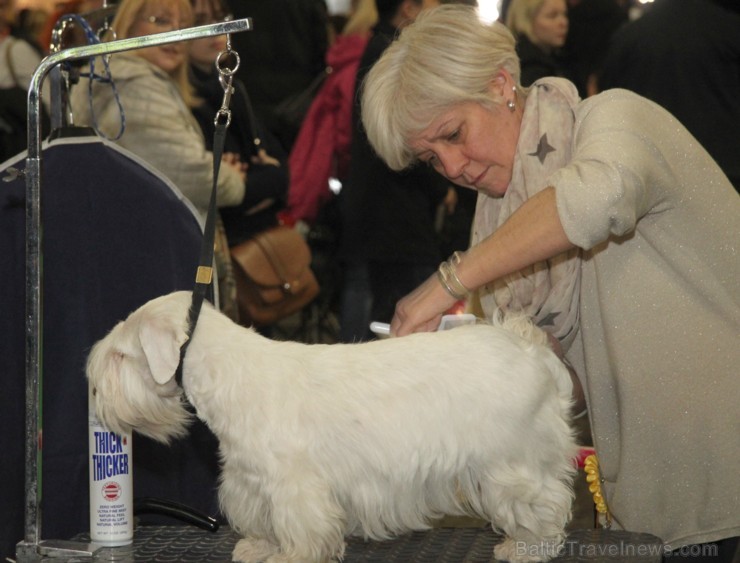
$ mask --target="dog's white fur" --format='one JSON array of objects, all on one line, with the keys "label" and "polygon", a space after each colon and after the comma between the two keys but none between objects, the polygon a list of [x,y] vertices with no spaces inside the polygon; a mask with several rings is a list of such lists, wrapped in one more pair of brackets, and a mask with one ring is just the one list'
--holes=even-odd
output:
[{"label": "dog's white fur", "polygon": [[[184,391],[199,416],[219,438],[223,466],[218,498],[231,526],[243,536],[234,550],[234,561],[319,562],[342,557],[347,533],[378,539],[429,527],[430,520],[443,515],[473,514],[488,520],[508,537],[494,549],[497,558],[518,561],[548,559],[562,541],[572,502],[573,460],[576,448],[569,424],[572,386],[568,371],[546,345],[546,335],[521,318],[503,322],[504,326],[479,325],[360,344],[315,345],[273,341],[234,323],[210,306],[204,306],[184,362]],[[173,379],[185,333],[191,292],[178,292],[149,301],[119,324],[91,350],[86,373],[95,390],[97,415],[112,431],[136,431],[163,442],[185,435],[190,417],[181,400],[182,392]]]}]

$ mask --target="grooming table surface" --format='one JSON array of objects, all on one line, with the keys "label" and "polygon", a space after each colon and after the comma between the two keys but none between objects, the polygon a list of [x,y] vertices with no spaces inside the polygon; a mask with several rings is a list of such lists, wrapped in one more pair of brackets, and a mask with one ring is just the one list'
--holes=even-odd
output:
[{"label": "grooming table surface", "polygon": [[[360,539],[348,540],[344,563],[489,563],[495,561],[492,556],[493,547],[501,539],[488,528],[460,527],[456,528],[435,528],[425,532],[417,532],[386,542],[366,542]],[[222,527],[218,532],[212,533],[188,526],[141,526],[136,529],[133,546],[118,548],[105,548],[96,552],[92,562],[113,561],[127,563],[154,563],[161,562],[184,563],[227,563],[231,561],[231,551],[240,537],[227,527]],[[662,542],[652,535],[609,530],[575,530],[570,533],[560,556],[552,560],[559,563],[594,562],[631,562],[660,563],[661,559],[659,552]],[[90,562],[90,558],[41,559],[45,561]],[[77,541],[87,541],[83,535]]]}]

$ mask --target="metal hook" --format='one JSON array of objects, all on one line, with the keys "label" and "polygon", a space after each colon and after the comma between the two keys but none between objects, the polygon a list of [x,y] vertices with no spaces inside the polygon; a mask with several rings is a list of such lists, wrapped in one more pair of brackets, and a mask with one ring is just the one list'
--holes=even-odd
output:
[{"label": "metal hook", "polygon": [[[233,82],[233,77],[240,65],[240,58],[237,52],[231,49],[230,37],[227,33],[227,44],[226,49],[222,51],[217,55],[215,63],[216,68],[219,74],[219,81],[224,91],[224,95],[220,109],[218,110],[214,119],[214,124],[218,125],[220,119],[225,118],[227,128],[231,121],[231,112],[229,108],[232,94],[234,93]],[[233,68],[227,67],[227,59],[233,55],[235,63]]]},{"label": "metal hook", "polygon": [[230,124],[231,120],[231,111],[229,108],[232,95],[234,91],[232,84],[233,80],[233,75],[226,76],[219,76],[219,80],[224,90],[224,95],[220,109],[218,110],[214,119],[214,125],[218,125],[220,118],[224,117],[226,121],[225,121],[227,128]]}]

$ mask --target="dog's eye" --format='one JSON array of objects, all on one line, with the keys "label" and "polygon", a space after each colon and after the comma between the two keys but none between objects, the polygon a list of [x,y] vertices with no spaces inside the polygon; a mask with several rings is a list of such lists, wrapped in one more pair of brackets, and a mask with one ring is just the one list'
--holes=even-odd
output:
[{"label": "dog's eye", "polygon": [[95,396],[96,396],[96,393],[97,391],[95,387],[93,387],[92,391],[92,395]]}]

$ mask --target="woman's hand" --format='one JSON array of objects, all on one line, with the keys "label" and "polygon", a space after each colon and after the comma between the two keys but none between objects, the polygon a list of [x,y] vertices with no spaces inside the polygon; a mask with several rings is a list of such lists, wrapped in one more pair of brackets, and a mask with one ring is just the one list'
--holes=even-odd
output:
[{"label": "woman's hand", "polygon": [[259,149],[258,154],[250,159],[253,164],[270,165],[278,167],[280,166],[279,160],[271,156],[263,149]]},{"label": "woman's hand", "polygon": [[416,289],[398,302],[391,324],[391,335],[396,336],[403,336],[415,332],[424,332],[436,330],[440,324],[442,315],[458,301],[443,288],[436,275],[434,274]]},{"label": "woman's hand", "polygon": [[247,176],[248,164],[241,161],[241,160],[238,154],[230,152],[226,152],[222,154],[222,165],[227,165],[234,169],[240,176],[243,182],[246,182]]}]

